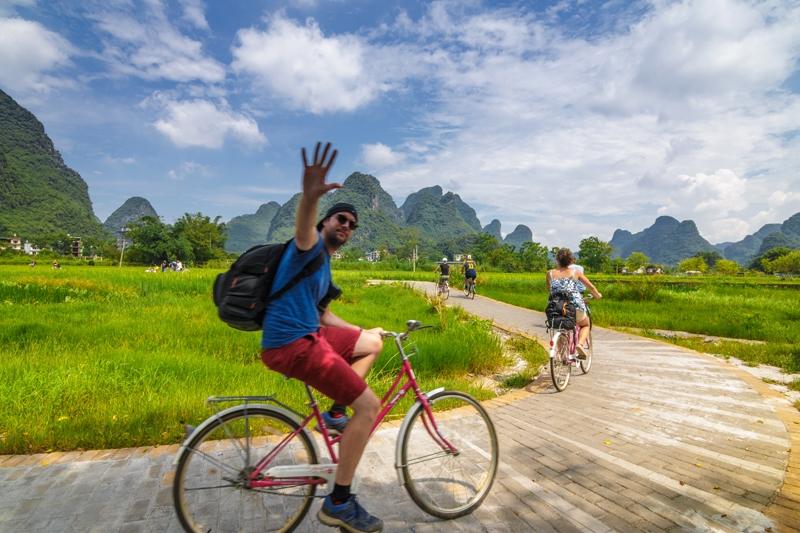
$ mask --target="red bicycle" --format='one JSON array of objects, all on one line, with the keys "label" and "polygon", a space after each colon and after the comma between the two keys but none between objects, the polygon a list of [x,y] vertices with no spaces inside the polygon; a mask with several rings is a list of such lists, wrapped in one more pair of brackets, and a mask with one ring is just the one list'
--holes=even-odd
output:
[{"label": "red bicycle", "polygon": [[[209,403],[245,402],[214,414],[191,432],[178,452],[173,490],[174,505],[181,524],[188,532],[227,531],[291,531],[301,523],[314,498],[318,487],[325,484],[332,488],[336,471],[337,455],[335,446],[342,437],[332,435],[325,425],[311,389],[307,385],[310,412],[303,416],[272,396],[237,396],[208,398]],[[409,320],[403,333],[386,332],[384,336],[394,338],[403,366],[382,400],[382,408],[372,429],[373,433],[385,417],[408,392],[412,391],[416,400],[405,416],[398,432],[395,456],[395,467],[399,480],[419,507],[433,516],[450,519],[472,513],[482,502],[492,487],[498,464],[498,444],[494,426],[487,412],[476,399],[465,393],[439,388],[424,394],[419,388],[409,358],[416,353],[403,345],[411,332],[422,328],[419,321]],[[319,449],[308,427],[315,420],[330,461],[321,464]]]}]

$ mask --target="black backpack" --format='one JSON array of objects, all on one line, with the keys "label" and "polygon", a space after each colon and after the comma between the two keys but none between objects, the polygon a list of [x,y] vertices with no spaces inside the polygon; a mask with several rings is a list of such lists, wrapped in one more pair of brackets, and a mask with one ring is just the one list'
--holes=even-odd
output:
[{"label": "black backpack", "polygon": [[[309,264],[284,286],[274,293],[270,295],[276,271],[284,252],[293,240],[284,243],[259,245],[250,248],[237,259],[227,272],[218,275],[214,283],[213,292],[213,300],[218,309],[218,316],[230,326],[245,331],[261,331],[267,306],[297,284],[301,280],[317,271],[324,263],[323,250]],[[340,292],[332,283],[322,304],[326,306],[329,301],[337,297]]]},{"label": "black backpack", "polygon": [[546,325],[548,329],[558,329],[567,330],[574,329],[576,325],[576,308],[570,297],[569,293],[565,291],[558,291],[550,294],[545,312],[546,318]]}]

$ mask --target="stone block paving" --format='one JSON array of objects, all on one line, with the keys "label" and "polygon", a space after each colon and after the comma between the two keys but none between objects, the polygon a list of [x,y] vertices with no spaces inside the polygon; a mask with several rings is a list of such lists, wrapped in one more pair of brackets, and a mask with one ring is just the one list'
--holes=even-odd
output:
[{"label": "stone block paving", "polygon": [[[796,412],[760,382],[719,360],[662,343],[598,328],[594,330],[595,360],[589,375],[575,374],[567,390],[559,394],[551,387],[547,371],[526,389],[486,402],[498,431],[501,461],[493,491],[474,514],[447,523],[419,511],[398,481],[393,467],[396,424],[381,429],[370,442],[359,471],[360,498],[368,509],[384,519],[386,531],[518,532],[697,531],[800,531],[800,426]],[[168,532],[181,530],[172,506],[173,464],[177,446],[0,457],[0,532]],[[546,341],[542,314],[482,298],[467,301],[454,294],[447,303],[463,306],[468,312],[494,320],[497,326]],[[320,503],[315,502],[300,531],[329,530],[315,519]],[[433,290],[433,284],[417,284],[423,290]]]}]

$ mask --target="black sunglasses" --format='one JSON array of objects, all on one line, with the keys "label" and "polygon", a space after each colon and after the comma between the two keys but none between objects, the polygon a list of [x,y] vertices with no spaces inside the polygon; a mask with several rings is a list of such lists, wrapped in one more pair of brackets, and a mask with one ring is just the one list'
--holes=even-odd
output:
[{"label": "black sunglasses", "polygon": [[355,230],[358,228],[358,224],[354,221],[344,215],[340,214],[336,215],[336,219],[340,225],[344,226],[347,225],[350,229]]}]

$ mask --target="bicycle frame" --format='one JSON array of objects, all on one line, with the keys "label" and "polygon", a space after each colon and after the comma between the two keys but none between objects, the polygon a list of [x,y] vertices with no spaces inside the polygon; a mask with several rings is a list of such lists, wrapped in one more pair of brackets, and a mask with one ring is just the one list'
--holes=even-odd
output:
[{"label": "bicycle frame", "polygon": [[[248,476],[248,487],[253,488],[268,488],[327,483],[335,476],[335,466],[339,459],[333,446],[341,441],[341,435],[332,436],[324,422],[317,402],[309,386],[305,385],[309,400],[310,413],[301,420],[297,429],[286,437],[268,454],[258,462]],[[400,334],[392,334],[402,359],[402,367],[389,390],[385,393],[381,401],[381,409],[370,431],[371,437],[385,417],[411,389],[424,410],[423,425],[433,440],[448,454],[457,454],[458,450],[441,434],[436,423],[430,404],[427,399],[428,395],[422,392],[418,385],[408,356],[405,352],[402,343],[408,336],[408,332]],[[293,439],[308,426],[312,420],[316,420],[333,465],[313,465],[314,475],[308,475],[309,466],[280,466],[270,470],[284,474],[280,477],[264,477],[264,470],[274,458]],[[301,475],[292,478],[294,471]]]}]

